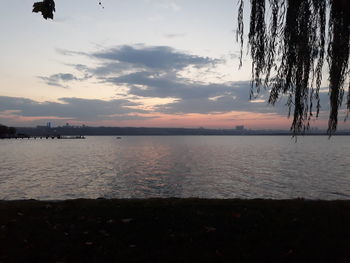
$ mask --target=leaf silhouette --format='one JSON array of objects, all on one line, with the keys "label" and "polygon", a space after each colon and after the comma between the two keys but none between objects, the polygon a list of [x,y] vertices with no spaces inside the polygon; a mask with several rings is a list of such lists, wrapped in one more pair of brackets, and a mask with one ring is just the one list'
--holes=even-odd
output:
[{"label": "leaf silhouette", "polygon": [[47,18],[53,19],[53,12],[55,12],[55,4],[54,0],[45,0],[41,2],[37,2],[33,4],[33,11],[31,11],[37,13],[41,12],[44,19],[49,19]]}]

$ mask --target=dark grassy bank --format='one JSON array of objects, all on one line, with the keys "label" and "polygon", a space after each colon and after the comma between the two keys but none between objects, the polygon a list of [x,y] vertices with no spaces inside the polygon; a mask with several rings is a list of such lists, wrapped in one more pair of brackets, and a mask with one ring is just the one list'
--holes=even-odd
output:
[{"label": "dark grassy bank", "polygon": [[54,202],[24,201],[0,201],[0,262],[350,262],[350,201],[314,201],[294,200],[282,201],[260,200],[208,200],[186,199],[156,199],[152,200],[78,200]]}]

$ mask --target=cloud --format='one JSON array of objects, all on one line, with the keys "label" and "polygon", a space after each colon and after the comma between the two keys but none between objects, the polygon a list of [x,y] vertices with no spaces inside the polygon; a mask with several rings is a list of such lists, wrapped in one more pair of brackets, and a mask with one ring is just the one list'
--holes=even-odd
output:
[{"label": "cloud", "polygon": [[51,78],[52,78],[63,81],[69,81],[75,80],[79,79],[77,78],[72,74],[68,73],[60,73],[58,74],[52,75]]},{"label": "cloud", "polygon": [[56,50],[59,54],[67,56],[74,56],[79,55],[86,56],[87,54],[87,53],[79,51],[74,51],[58,48],[56,48]]},{"label": "cloud", "polygon": [[267,112],[281,112],[284,116],[287,112],[284,107],[267,107],[267,94],[260,95],[257,101],[253,104],[249,99],[250,81],[218,83],[213,82],[211,83],[203,82],[187,74],[186,77],[182,74],[189,68],[195,68],[206,71],[215,68],[216,65],[223,62],[222,60],[194,55],[179,51],[167,46],[123,45],[91,53],[85,55],[97,61],[97,67],[88,67],[80,64],[74,65],[75,69],[79,70],[87,74],[91,74],[98,78],[101,82],[112,84],[118,87],[122,86],[127,88],[127,96],[141,98],[172,98],[173,102],[166,104],[155,105],[155,110],[162,113],[173,114],[199,113],[204,114],[221,112],[222,113],[234,111]]},{"label": "cloud", "polygon": [[[124,45],[107,48],[103,50],[89,53],[76,52],[77,56],[83,54],[97,62],[96,66],[89,66],[77,64],[73,67],[85,74],[92,75],[103,83],[113,84],[117,87],[122,87],[127,92],[126,97],[133,98],[137,97],[141,103],[143,99],[149,99],[170,98],[172,102],[165,104],[160,103],[154,107],[155,111],[168,114],[184,114],[197,113],[204,114],[233,112],[272,113],[287,116],[286,98],[282,97],[275,107],[267,104],[268,92],[261,92],[255,101],[249,101],[250,81],[228,82],[203,82],[199,76],[204,73],[215,72],[217,65],[224,63],[224,59],[219,59],[200,56],[177,50],[168,46],[147,46],[139,43],[138,45]],[[327,94],[320,94],[324,111],[328,109]],[[74,52],[62,51],[68,55],[74,54]],[[197,70],[197,74],[191,73]],[[217,72],[218,77],[221,72]]]},{"label": "cloud", "polygon": [[284,116],[288,113],[284,106],[285,100],[273,107],[267,104],[268,97],[268,93],[261,92],[256,100],[249,100],[249,94],[251,85],[250,81],[246,81],[222,83],[210,83],[194,82],[188,79],[179,77],[175,74],[159,74],[152,72],[143,71],[129,74],[113,78],[106,78],[105,81],[117,85],[123,84],[128,86],[130,95],[147,98],[172,98],[176,100],[168,104],[163,104],[156,107],[156,111],[169,114],[178,114],[199,113],[204,114],[221,112],[222,113],[234,111],[246,111],[260,113],[279,113]]},{"label": "cloud", "polygon": [[39,76],[38,78],[43,80],[47,85],[51,86],[55,86],[64,88],[68,88],[69,87],[63,84],[64,83],[71,81],[78,80],[80,80],[72,74],[68,73],[57,73],[59,74],[54,74],[48,77],[43,76]]},{"label": "cloud", "polygon": [[198,68],[206,69],[215,67],[218,64],[223,62],[223,60],[219,59],[200,56],[189,54],[185,52],[174,49],[168,46],[146,46],[142,44],[136,45],[127,45],[117,46],[94,52],[88,53],[63,50],[58,50],[62,55],[69,56],[78,56],[82,55],[93,59],[97,65],[93,66],[84,65],[79,63],[75,64],[68,64],[68,65],[90,77],[93,76],[97,77],[114,76],[119,76],[133,72],[147,71],[152,72],[165,73],[173,72],[177,73],[180,71],[191,68]]},{"label": "cloud", "polygon": [[[264,93],[260,94],[259,99],[254,101],[249,100],[249,96],[250,82],[236,82],[221,84],[206,84],[196,85],[196,88],[190,88],[190,90],[196,90],[196,92],[187,91],[185,92],[181,91],[176,101],[166,104],[158,106],[156,110],[167,114],[172,113],[179,114],[198,113],[202,114],[219,113],[223,113],[235,111],[241,111],[259,113],[279,113],[284,116],[286,113],[285,109],[279,104],[275,107],[270,106],[266,103],[268,94]],[[186,95],[190,92],[191,96]]]},{"label": "cloud", "polygon": [[209,66],[207,65],[218,63],[220,60],[188,54],[176,50],[167,46],[152,46],[136,45],[138,46],[123,45],[90,54],[90,56],[98,59],[107,60],[107,65],[112,62],[116,63],[124,63],[145,69],[159,70],[163,71],[174,70],[180,70],[191,65],[194,66]]},{"label": "cloud", "polygon": [[177,34],[164,34],[163,36],[167,38],[171,38],[169,39],[183,37],[187,34],[181,33]]},{"label": "cloud", "polygon": [[[44,102],[38,102],[30,99],[24,98],[0,96],[0,113],[11,113],[12,115],[28,117],[35,117],[39,116],[44,117],[68,118],[83,121],[92,121],[120,119],[134,119],[139,115],[137,114],[148,113],[146,111],[132,107],[139,106],[139,104],[122,99],[116,99],[107,101],[77,98],[60,98],[58,102],[52,102],[48,101]],[[140,120],[145,117],[139,116]]]},{"label": "cloud", "polygon": [[187,79],[178,77],[174,74],[157,75],[152,72],[138,72],[118,77],[105,79],[105,81],[116,84],[127,84],[129,87],[129,94],[145,97],[172,98],[190,99],[191,98],[207,98],[227,94],[231,94],[233,90],[232,86],[228,84],[214,84],[192,83]]}]

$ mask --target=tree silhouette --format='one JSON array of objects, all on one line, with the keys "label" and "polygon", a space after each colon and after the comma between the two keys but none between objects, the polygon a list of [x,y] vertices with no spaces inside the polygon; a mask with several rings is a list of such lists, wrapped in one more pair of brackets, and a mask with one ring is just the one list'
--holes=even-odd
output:
[{"label": "tree silhouette", "polygon": [[[252,61],[252,77],[251,96],[259,92],[262,86],[270,91],[269,102],[274,105],[281,95],[286,94],[288,98],[289,116],[294,110],[291,130],[295,133],[300,133],[309,128],[309,122],[313,115],[317,118],[321,107],[319,94],[322,80],[322,72],[324,61],[328,61],[329,73],[329,86],[330,112],[328,126],[328,132],[331,134],[337,130],[338,112],[343,102],[345,81],[349,76],[350,24],[350,0],[251,0],[250,27],[248,37],[248,44]],[[241,45],[241,52],[240,65],[242,65],[242,56],[244,25],[243,20],[244,0],[239,0],[239,8],[237,38]],[[350,111],[350,84],[347,99],[347,111]],[[269,5],[271,12],[266,12],[266,2]],[[328,24],[328,37],[326,37],[326,28]],[[270,20],[266,24],[266,18]]]},{"label": "tree silhouette", "polygon": [[0,138],[13,137],[16,135],[16,129],[13,127],[8,127],[4,125],[0,124]]}]

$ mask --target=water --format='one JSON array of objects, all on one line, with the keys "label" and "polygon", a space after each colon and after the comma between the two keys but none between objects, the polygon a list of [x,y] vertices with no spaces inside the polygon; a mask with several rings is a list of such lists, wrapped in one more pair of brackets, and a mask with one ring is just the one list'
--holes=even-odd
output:
[{"label": "water", "polygon": [[120,141],[114,137],[89,137],[85,140],[0,140],[0,199],[61,199],[84,198],[129,198],[174,197],[231,198],[276,198],[280,199],[301,197],[312,199],[350,199],[350,137],[342,136],[330,138],[321,136],[300,137],[297,143],[287,136],[141,136],[124,136]]}]

